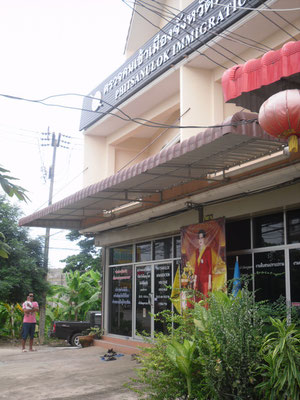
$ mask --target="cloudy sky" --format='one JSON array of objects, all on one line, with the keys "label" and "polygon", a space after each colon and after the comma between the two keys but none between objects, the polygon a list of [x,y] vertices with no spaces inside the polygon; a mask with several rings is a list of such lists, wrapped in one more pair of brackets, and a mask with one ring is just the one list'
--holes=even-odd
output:
[{"label": "cloudy sky", "polygon": [[[73,193],[81,188],[82,171],[82,134],[79,130],[80,111],[66,109],[54,105],[77,107],[81,108],[83,94],[87,94],[124,62],[124,49],[131,13],[131,9],[120,0],[0,0],[0,37],[1,55],[0,72],[0,164],[11,171],[12,176],[20,178],[19,184],[28,190],[31,201],[27,204],[19,204],[27,215],[47,206],[49,189],[48,171],[52,157],[52,146],[41,146],[47,142],[41,140],[48,131],[70,136],[68,148],[58,148],[57,155],[53,203]],[[50,256],[50,267],[63,267],[59,260],[77,251],[72,243],[64,241],[65,233],[51,229]],[[30,101],[64,94],[45,101],[49,106]],[[45,229],[31,229],[32,235],[44,235]],[[22,100],[13,100],[10,96],[18,97]]]}]

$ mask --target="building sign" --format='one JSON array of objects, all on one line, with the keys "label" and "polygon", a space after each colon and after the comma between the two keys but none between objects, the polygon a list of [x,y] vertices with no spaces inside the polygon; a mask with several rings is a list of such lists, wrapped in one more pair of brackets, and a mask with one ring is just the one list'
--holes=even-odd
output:
[{"label": "building sign", "polygon": [[240,19],[250,12],[249,8],[255,8],[264,3],[266,0],[198,0],[193,2],[173,19],[141,48],[134,54],[114,73],[92,91],[89,95],[84,98],[80,126],[80,130],[85,129],[106,115],[126,100],[179,62],[187,55],[191,54]]}]

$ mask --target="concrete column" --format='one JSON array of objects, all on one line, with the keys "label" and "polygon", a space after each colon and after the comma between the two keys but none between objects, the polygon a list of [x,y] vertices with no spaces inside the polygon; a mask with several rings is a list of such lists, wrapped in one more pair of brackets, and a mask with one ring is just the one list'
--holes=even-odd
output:
[{"label": "concrete column", "polygon": [[86,136],[84,138],[84,169],[85,171],[83,177],[83,187],[87,186],[97,182],[105,178],[107,153],[106,150],[106,137]]},{"label": "concrete column", "polygon": [[[212,72],[208,70],[195,68],[187,66],[182,66],[180,69],[180,113],[183,114],[186,110],[190,108],[189,112],[184,115],[181,120],[181,125],[189,125],[208,126],[213,124],[214,120],[214,108],[213,104],[214,98],[214,88],[212,76]],[[184,140],[200,132],[203,129],[197,129],[187,128],[181,130],[181,140]]]}]

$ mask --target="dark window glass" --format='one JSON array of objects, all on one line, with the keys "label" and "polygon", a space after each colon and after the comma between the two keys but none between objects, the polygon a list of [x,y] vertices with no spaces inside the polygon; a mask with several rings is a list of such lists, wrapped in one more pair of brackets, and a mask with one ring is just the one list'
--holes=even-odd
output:
[{"label": "dark window glass", "polygon": [[266,247],[280,245],[284,244],[284,233],[283,214],[279,213],[275,214],[261,217],[257,217],[253,219],[253,231],[254,247],[257,248],[262,247]]},{"label": "dark window glass", "polygon": [[246,220],[236,221],[226,223],[226,247],[227,251],[235,251],[249,249],[251,248],[250,222],[251,220],[247,219]]},{"label": "dark window glass", "polygon": [[132,266],[122,267],[110,267],[110,292],[111,306],[109,316],[110,314],[110,333],[128,336],[132,336]]},{"label": "dark window glass", "polygon": [[151,332],[151,277],[151,265],[141,266],[136,267],[136,332],[141,333],[144,331],[150,334]]},{"label": "dark window glass", "polygon": [[290,271],[291,293],[291,301],[295,303],[300,303],[300,249],[291,249],[290,252]]},{"label": "dark window glass", "polygon": [[172,238],[165,238],[167,239],[162,239],[154,241],[154,258],[155,260],[168,259],[172,257]]},{"label": "dark window glass", "polygon": [[[252,263],[252,255],[250,254],[245,254],[241,255],[238,255],[238,260],[240,272],[241,277],[242,276],[244,275],[243,279],[245,279],[245,283],[247,286],[249,290],[253,290],[252,276],[253,272]],[[232,286],[232,280],[234,276],[234,272],[236,260],[236,256],[228,256],[226,257],[227,269],[227,279],[229,282],[229,288],[233,287]]]},{"label": "dark window glass", "polygon": [[295,210],[291,211],[287,211],[287,240],[288,244],[296,243],[300,243],[300,210]]},{"label": "dark window glass", "polygon": [[110,265],[131,263],[134,260],[132,259],[133,253],[133,249],[132,245],[127,245],[129,246],[125,246],[113,248],[110,249]]},{"label": "dark window glass", "polygon": [[266,300],[275,301],[281,296],[285,297],[285,268],[284,251],[274,251],[270,252],[258,253],[254,254],[255,278],[255,296],[257,301]]},{"label": "dark window glass", "polygon": [[151,243],[149,242],[145,243],[141,243],[136,245],[136,261],[138,262],[142,262],[149,261],[152,259],[151,254]]},{"label": "dark window glass", "polygon": [[174,257],[176,258],[180,258],[181,256],[181,237],[179,236],[174,238]]},{"label": "dark window glass", "polygon": [[[154,282],[155,286],[154,291],[154,313],[156,314],[161,312],[164,310],[171,310],[171,300],[170,302],[171,289],[170,289],[172,282],[172,273],[171,264],[162,264],[154,266]],[[167,333],[167,328],[164,319],[155,319],[155,325],[154,327],[155,331],[158,331]]]}]

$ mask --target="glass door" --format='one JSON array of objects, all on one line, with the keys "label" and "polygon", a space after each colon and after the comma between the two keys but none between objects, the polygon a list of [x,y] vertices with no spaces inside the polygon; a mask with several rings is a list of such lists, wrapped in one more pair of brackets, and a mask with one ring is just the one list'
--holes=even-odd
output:
[{"label": "glass door", "polygon": [[136,266],[135,271],[136,288],[135,293],[135,336],[144,332],[150,335],[153,335],[154,330],[159,331],[166,330],[162,320],[154,320],[153,314],[156,314],[167,309],[171,309],[171,301],[170,301],[172,278],[172,263],[151,264],[146,265]]},{"label": "glass door", "polygon": [[136,308],[135,306],[136,313],[136,319],[135,334],[142,334],[142,332],[146,332],[148,334],[152,334],[152,319],[150,314],[153,313],[153,303],[152,280],[152,265],[146,265],[142,266],[136,266]]},{"label": "glass door", "polygon": [[[155,264],[154,267],[154,314],[160,313],[165,310],[171,310],[171,302],[170,298],[171,294],[172,276],[172,263],[165,263],[163,264]],[[154,330],[167,333],[165,324],[163,319],[155,319],[154,324]]]}]

